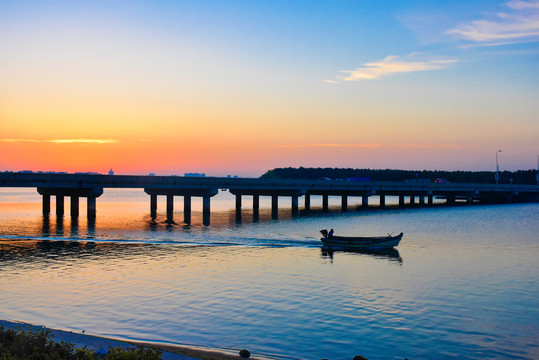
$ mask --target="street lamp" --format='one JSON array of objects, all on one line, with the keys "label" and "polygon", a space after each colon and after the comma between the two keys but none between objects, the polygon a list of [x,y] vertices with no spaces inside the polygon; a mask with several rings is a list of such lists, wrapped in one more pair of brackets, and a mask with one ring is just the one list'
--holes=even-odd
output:
[{"label": "street lamp", "polygon": [[498,153],[502,152],[502,150],[498,150],[496,153],[496,167],[495,180],[497,185],[499,181],[499,170],[498,157]]}]

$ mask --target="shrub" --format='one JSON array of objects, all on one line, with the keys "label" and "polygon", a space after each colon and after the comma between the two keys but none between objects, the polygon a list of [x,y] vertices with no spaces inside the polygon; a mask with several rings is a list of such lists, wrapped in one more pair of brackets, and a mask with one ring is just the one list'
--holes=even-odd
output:
[{"label": "shrub", "polygon": [[56,342],[49,330],[39,329],[38,330],[6,329],[0,325],[0,360],[95,360],[99,359],[106,360],[156,360],[161,359],[162,352],[158,350],[143,348],[133,348],[111,347],[106,354],[102,355],[95,354],[93,350],[84,348],[80,349],[76,348],[74,344],[66,341]]}]

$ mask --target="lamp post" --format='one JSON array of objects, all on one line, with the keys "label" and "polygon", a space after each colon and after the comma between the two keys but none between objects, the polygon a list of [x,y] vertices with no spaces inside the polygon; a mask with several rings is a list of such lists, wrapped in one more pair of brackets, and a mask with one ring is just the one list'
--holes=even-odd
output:
[{"label": "lamp post", "polygon": [[499,170],[498,157],[498,153],[502,152],[502,150],[498,150],[496,153],[496,167],[495,180],[497,185],[499,182]]}]

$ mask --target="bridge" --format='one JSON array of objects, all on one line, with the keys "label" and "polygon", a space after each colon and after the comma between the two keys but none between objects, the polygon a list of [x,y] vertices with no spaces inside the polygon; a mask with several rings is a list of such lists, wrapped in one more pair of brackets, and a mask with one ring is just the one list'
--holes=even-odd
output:
[{"label": "bridge", "polygon": [[116,175],[41,173],[23,172],[2,172],[0,176],[0,187],[34,187],[42,197],[42,208],[44,216],[50,213],[51,196],[56,196],[56,215],[64,215],[64,198],[69,197],[71,201],[70,215],[74,217],[79,216],[79,198],[87,198],[87,218],[96,218],[96,200],[103,192],[105,188],[141,188],[150,196],[150,216],[155,219],[157,212],[157,196],[166,196],[166,207],[167,221],[173,222],[174,196],[183,196],[184,223],[191,224],[191,197],[202,197],[203,222],[206,226],[210,224],[210,212],[211,198],[221,190],[227,190],[235,196],[236,215],[241,221],[242,196],[252,196],[253,221],[258,221],[260,196],[271,196],[271,206],[272,218],[278,218],[279,197],[290,197],[292,217],[299,214],[299,198],[304,197],[305,210],[310,210],[312,196],[322,196],[322,211],[328,211],[328,196],[340,196],[342,211],[348,210],[348,197],[362,197],[362,208],[369,207],[369,196],[379,196],[379,207],[386,207],[386,196],[395,196],[399,198],[399,206],[421,205],[425,206],[434,204],[434,198],[442,198],[449,205],[459,202],[468,204],[477,203],[539,202],[539,185],[451,183],[365,181],[307,180],[243,178]]}]

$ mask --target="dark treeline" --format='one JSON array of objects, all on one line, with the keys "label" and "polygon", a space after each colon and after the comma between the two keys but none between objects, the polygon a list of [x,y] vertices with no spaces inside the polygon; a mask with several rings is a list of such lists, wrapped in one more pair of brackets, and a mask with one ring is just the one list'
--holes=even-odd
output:
[{"label": "dark treeline", "polygon": [[[442,178],[450,182],[461,183],[481,183],[490,184],[495,183],[495,176],[493,171],[454,171],[432,170],[418,170],[374,169],[331,168],[290,168],[277,168],[266,172],[260,178],[299,179],[314,179],[327,178],[334,179],[361,178],[368,178],[372,181],[398,181],[426,179],[433,181],[438,178]],[[511,178],[513,184],[537,184],[536,177],[537,170],[532,169],[528,170],[508,171],[500,171],[499,184],[507,184],[511,183]]]}]

